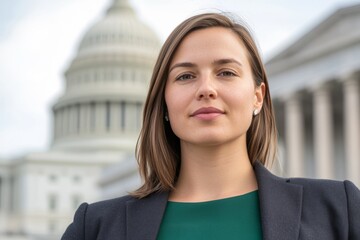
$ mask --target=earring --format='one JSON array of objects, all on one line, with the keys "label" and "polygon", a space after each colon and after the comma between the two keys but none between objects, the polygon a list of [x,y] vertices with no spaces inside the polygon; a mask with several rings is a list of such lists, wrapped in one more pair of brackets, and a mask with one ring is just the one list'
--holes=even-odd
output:
[{"label": "earring", "polygon": [[167,123],[169,121],[168,114],[166,111],[165,114],[164,118]]},{"label": "earring", "polygon": [[253,114],[253,116],[255,116],[261,111],[258,109],[254,109]]}]

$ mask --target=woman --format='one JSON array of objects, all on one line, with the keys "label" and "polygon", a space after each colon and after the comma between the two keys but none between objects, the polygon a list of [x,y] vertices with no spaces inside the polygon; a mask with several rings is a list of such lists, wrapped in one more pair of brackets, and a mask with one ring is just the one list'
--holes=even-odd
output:
[{"label": "woman", "polygon": [[276,154],[276,131],[268,83],[264,67],[255,44],[248,30],[242,25],[221,14],[210,13],[194,16],[184,21],[172,32],[162,48],[155,66],[144,110],[143,126],[137,146],[137,154],[143,185],[129,196],[91,204],[83,203],[77,211],[73,222],[66,231],[62,239],[92,240],[101,239],[263,239],[269,240],[310,239],[360,239],[360,191],[349,181],[340,182],[324,180],[294,179],[278,178],[267,171],[263,165],[271,164]]}]

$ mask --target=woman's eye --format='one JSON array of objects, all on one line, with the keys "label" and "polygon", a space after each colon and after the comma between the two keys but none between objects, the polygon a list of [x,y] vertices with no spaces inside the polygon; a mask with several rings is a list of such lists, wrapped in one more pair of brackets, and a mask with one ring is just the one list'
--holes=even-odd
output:
[{"label": "woman's eye", "polygon": [[229,77],[230,76],[236,76],[236,74],[230,71],[223,71],[219,73],[219,76]]},{"label": "woman's eye", "polygon": [[178,80],[187,80],[192,79],[195,77],[193,75],[189,74],[183,74],[179,76],[175,79]]}]

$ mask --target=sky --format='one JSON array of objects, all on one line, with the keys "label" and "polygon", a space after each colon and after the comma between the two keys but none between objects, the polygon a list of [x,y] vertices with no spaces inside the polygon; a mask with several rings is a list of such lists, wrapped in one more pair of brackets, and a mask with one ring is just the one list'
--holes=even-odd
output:
[{"label": "sky", "polygon": [[[9,159],[18,157],[30,152],[45,151],[50,148],[52,136],[52,120],[51,107],[64,90],[64,79],[63,74],[76,54],[78,45],[86,31],[103,16],[113,0],[63,0],[59,1],[39,0],[3,0],[0,9],[0,159]],[[208,11],[221,11],[235,13],[251,27],[265,60],[275,55],[305,33],[340,7],[350,6],[354,4],[360,4],[360,0],[252,0],[141,0],[128,0],[134,8],[140,19],[148,24],[156,33],[163,42],[171,31],[182,21],[190,16]]]}]

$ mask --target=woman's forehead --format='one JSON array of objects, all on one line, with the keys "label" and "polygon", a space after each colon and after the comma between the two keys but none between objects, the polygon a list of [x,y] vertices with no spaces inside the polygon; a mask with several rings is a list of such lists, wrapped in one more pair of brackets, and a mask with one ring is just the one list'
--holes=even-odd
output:
[{"label": "woman's forehead", "polygon": [[248,55],[247,50],[239,36],[235,32],[230,29],[225,28],[221,27],[213,27],[194,31],[188,34],[180,43],[178,47],[173,56],[170,66],[176,64],[180,62],[196,61],[200,59],[206,59],[209,61],[216,61],[220,59],[233,59],[239,62],[247,61],[247,57]]}]

